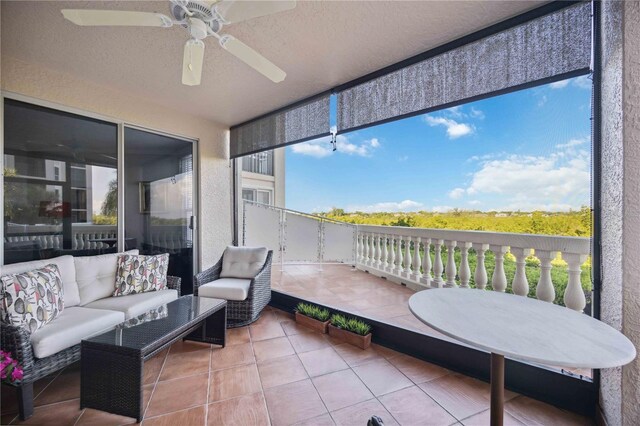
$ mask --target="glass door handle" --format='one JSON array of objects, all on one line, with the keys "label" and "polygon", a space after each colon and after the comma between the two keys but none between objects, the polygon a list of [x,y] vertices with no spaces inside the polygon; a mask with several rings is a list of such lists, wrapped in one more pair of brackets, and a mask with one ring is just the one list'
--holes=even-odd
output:
[{"label": "glass door handle", "polygon": [[189,227],[192,230],[196,229],[195,228],[195,216],[190,216]]}]

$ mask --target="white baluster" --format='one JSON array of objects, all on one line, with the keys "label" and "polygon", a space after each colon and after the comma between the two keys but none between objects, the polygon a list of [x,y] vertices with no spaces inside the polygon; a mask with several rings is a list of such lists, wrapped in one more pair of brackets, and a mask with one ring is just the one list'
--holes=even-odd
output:
[{"label": "white baluster", "polygon": [[414,247],[413,260],[412,265],[413,273],[411,277],[414,281],[419,282],[422,276],[420,270],[422,262],[420,252],[420,248],[421,238],[417,236],[414,241]]},{"label": "white baluster", "polygon": [[362,260],[363,265],[368,266],[369,258],[369,237],[367,233],[366,233],[364,234],[363,235],[363,262]]},{"label": "white baluster", "polygon": [[514,294],[522,296],[527,296],[529,292],[529,286],[526,274],[526,258],[531,254],[532,250],[530,249],[510,247],[510,252],[516,257],[516,269],[512,285],[512,289]]},{"label": "white baluster", "polygon": [[468,258],[468,251],[472,244],[468,242],[464,242],[460,244],[461,260],[459,275],[460,281],[460,287],[465,288],[469,288],[469,283],[471,275]]},{"label": "white baluster", "polygon": [[388,237],[387,235],[383,235],[381,240],[382,242],[382,256],[381,263],[379,269],[383,271],[386,271],[388,266],[388,249],[387,245]]},{"label": "white baluster", "polygon": [[442,274],[444,270],[443,265],[441,254],[442,244],[443,246],[444,241],[440,239],[434,240],[435,254],[433,268],[434,277],[433,279],[434,283],[438,288],[442,288],[444,283],[442,278]]},{"label": "white baluster", "polygon": [[536,289],[536,297],[540,300],[551,302],[555,301],[555,290],[552,282],[551,271],[552,267],[551,262],[556,257],[558,252],[556,251],[536,250],[535,254],[540,261],[540,277]]},{"label": "white baluster", "polygon": [[412,238],[410,237],[406,237],[405,247],[404,260],[403,276],[407,278],[410,278],[412,272],[411,268],[411,264],[412,262],[410,249]]},{"label": "white baluster", "polygon": [[488,282],[488,278],[486,269],[485,264],[485,253],[489,248],[489,244],[473,243],[473,248],[475,249],[477,257],[477,262],[475,271],[474,275],[474,279],[476,288],[480,289],[484,289]]},{"label": "white baluster", "polygon": [[362,234],[358,232],[356,242],[356,263],[362,263]]},{"label": "white baluster", "polygon": [[422,268],[423,272],[422,273],[421,282],[428,287],[430,287],[432,283],[431,268],[430,248],[431,240],[430,238],[425,238],[423,244],[424,252],[422,260]]},{"label": "white baluster", "polygon": [[377,235],[372,233],[371,238],[371,247],[370,266],[375,267],[373,268],[377,267]]},{"label": "white baluster", "polygon": [[381,262],[382,249],[381,244],[381,237],[378,233],[375,236],[375,254],[374,267],[376,268],[380,268]]},{"label": "white baluster", "polygon": [[446,279],[446,286],[449,287],[458,287],[458,286],[455,280],[457,272],[455,261],[455,248],[458,242],[450,240],[446,240],[445,243],[447,250],[448,255],[447,258],[447,262],[445,271]]},{"label": "white baluster", "polygon": [[586,261],[587,255],[567,253],[562,255],[568,266],[568,283],[565,290],[564,297],[564,302],[565,306],[581,313],[586,305],[586,298],[581,283],[581,265]]},{"label": "white baluster", "polygon": [[394,273],[399,276],[403,275],[402,274],[403,268],[403,256],[402,249],[403,237],[398,235],[397,242],[396,264],[396,265]]},{"label": "white baluster", "polygon": [[395,236],[390,234],[389,239],[389,246],[388,261],[387,265],[386,272],[392,273],[394,272],[395,264]]},{"label": "white baluster", "polygon": [[494,291],[505,292],[507,285],[507,281],[504,269],[504,255],[508,250],[508,246],[499,246],[491,245],[490,248],[493,252],[495,257],[495,267],[492,278],[492,286]]}]

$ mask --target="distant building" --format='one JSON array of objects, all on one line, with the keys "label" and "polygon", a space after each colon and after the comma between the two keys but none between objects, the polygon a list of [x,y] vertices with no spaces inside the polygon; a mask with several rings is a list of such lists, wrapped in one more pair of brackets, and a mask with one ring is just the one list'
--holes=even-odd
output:
[{"label": "distant building", "polygon": [[285,207],[285,153],[284,148],[274,150],[250,155],[243,157],[241,161],[242,165],[241,180],[242,199],[283,208]]}]

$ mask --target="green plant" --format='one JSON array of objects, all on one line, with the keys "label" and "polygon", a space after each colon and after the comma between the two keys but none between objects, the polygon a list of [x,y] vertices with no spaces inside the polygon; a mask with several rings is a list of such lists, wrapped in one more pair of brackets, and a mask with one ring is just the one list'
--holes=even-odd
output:
[{"label": "green plant", "polygon": [[334,326],[342,329],[359,335],[364,336],[370,333],[371,329],[370,325],[358,319],[354,318],[348,318],[342,315],[338,314],[334,314],[331,318],[331,324]]},{"label": "green plant", "polygon": [[322,308],[316,305],[305,303],[299,303],[296,308],[296,311],[305,316],[315,319],[319,321],[324,322],[328,320],[330,316],[330,312],[326,308]]}]

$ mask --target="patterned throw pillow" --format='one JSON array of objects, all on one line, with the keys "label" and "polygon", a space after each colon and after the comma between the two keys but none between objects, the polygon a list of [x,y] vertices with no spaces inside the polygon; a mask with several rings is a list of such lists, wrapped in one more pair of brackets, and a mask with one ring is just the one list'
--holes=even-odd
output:
[{"label": "patterned throw pillow", "polygon": [[2,321],[11,325],[28,327],[32,333],[55,319],[64,310],[64,298],[62,281],[58,267],[54,264],[50,264],[41,268],[22,273],[1,276],[2,288],[2,302],[0,306]]},{"label": "patterned throw pillow", "polygon": [[154,255],[152,256],[124,254],[118,256],[114,296],[121,296],[146,292],[166,289],[169,254]]}]

